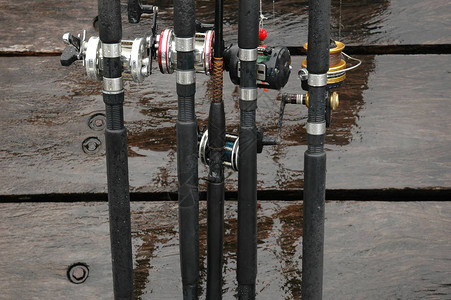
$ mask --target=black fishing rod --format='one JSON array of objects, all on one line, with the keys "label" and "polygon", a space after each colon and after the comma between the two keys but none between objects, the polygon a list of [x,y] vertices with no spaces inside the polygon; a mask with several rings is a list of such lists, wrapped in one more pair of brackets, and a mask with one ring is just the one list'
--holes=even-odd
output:
[{"label": "black fishing rod", "polygon": [[309,0],[308,46],[307,57],[309,107],[308,105],[307,135],[308,147],[304,155],[304,190],[303,213],[303,237],[302,276],[302,286],[301,290],[303,299],[322,299],[323,269],[325,203],[326,157],[324,146],[326,127],[325,117],[327,93],[327,73],[329,69],[330,23],[330,0]]},{"label": "black fishing rod", "polygon": [[[93,36],[86,40],[86,31],[76,36],[66,32],[63,36],[63,40],[67,45],[61,56],[61,65],[68,66],[81,59],[89,79],[97,81],[103,81],[103,98],[105,105],[106,124],[105,135],[110,233],[114,299],[133,299],[133,262],[132,253],[128,164],[127,132],[124,123],[124,116],[123,109],[124,97],[123,80],[127,79],[139,83],[151,74],[151,62],[155,38],[155,22],[150,37],[122,41],[121,4],[119,0],[98,0],[99,37]],[[155,21],[157,9],[153,9]],[[147,43],[148,39],[152,43]]]},{"label": "black fishing rod", "polygon": [[127,146],[127,134],[124,124],[123,108],[124,94],[122,79],[121,42],[122,34],[120,1],[98,0],[99,24],[99,36],[102,43],[103,57],[103,99],[105,104],[106,118],[105,140],[106,144],[107,176],[110,232],[114,295],[115,299],[133,299],[133,271],[132,254],[129,188]]},{"label": "black fishing rod", "polygon": [[257,205],[257,130],[255,121],[257,104],[257,49],[259,45],[259,0],[239,0],[238,40],[240,67],[239,103],[240,109],[238,180],[238,236],[237,265],[238,299],[255,299],[255,288],[257,269],[257,219],[256,215]]},{"label": "black fishing rod", "polygon": [[[256,263],[256,203],[257,199],[256,182],[256,154],[261,153],[264,145],[271,145],[275,143],[265,138],[262,131],[256,128],[255,117],[257,94],[257,86],[272,89],[280,89],[287,83],[291,68],[289,50],[285,47],[270,47],[262,44],[258,49],[258,1],[240,1],[240,10],[238,46],[230,46],[224,50],[222,33],[223,7],[222,0],[217,1],[215,7],[215,32],[210,24],[195,23],[195,2],[191,0],[174,0],[174,29],[164,29],[158,35],[157,24],[158,6],[142,5],[141,0],[128,0],[128,20],[133,23],[139,22],[142,14],[154,14],[150,36],[121,41],[120,2],[99,1],[99,17],[100,37],[93,36],[86,40],[86,31],[76,37],[67,32],[63,36],[63,41],[68,45],[61,56],[61,65],[68,66],[81,59],[89,79],[103,82],[107,121],[106,140],[112,252],[115,297],[129,299],[133,293],[129,194],[127,156],[127,139],[123,116],[123,106],[124,96],[122,80],[129,80],[140,83],[151,74],[153,58],[158,61],[160,71],[165,74],[176,72],[178,103],[177,132],[177,165],[179,185],[179,211],[180,257],[184,299],[197,299],[199,268],[198,184],[197,152],[203,162],[209,166],[208,187],[208,226],[207,299],[221,299],[222,289],[222,276],[224,188],[224,166],[240,171],[239,176],[238,264],[237,275],[239,284],[238,291],[239,299],[255,299]],[[195,72],[213,75],[214,94],[211,104],[208,131],[198,133],[194,107],[195,81]],[[225,122],[223,96],[223,69],[227,70],[233,83],[240,85],[240,112],[241,116],[239,136],[225,132]],[[199,152],[197,150],[198,134],[200,139]]]},{"label": "black fishing rod", "polygon": [[198,180],[198,164],[197,147],[198,135],[195,111],[195,82],[194,49],[195,23],[195,0],[174,0],[174,20],[175,48],[177,53],[176,86],[178,97],[178,116],[176,124],[177,146],[177,169],[179,185],[178,189],[180,256],[183,291],[183,299],[197,299],[199,268],[199,227],[198,223],[199,205]]},{"label": "black fishing rod", "polygon": [[214,53],[212,61],[212,73],[213,97],[210,106],[208,126],[209,169],[207,188],[207,289],[206,300],[218,300],[222,299],[222,270],[224,227],[224,199],[225,195],[224,184],[224,153],[226,131],[225,124],[225,115],[223,97],[223,0],[215,0],[215,15],[214,34],[215,38],[214,47]]}]

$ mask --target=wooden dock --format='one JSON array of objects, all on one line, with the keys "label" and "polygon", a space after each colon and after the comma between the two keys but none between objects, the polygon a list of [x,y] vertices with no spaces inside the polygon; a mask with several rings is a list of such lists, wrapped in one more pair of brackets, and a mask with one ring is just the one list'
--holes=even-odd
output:
[{"label": "wooden dock", "polygon": [[[58,54],[65,48],[60,36],[65,32],[78,33],[87,28],[88,36],[96,34],[92,24],[97,14],[96,1],[0,1],[0,81],[2,89],[0,96],[0,217],[0,299],[112,299],[111,274],[106,204],[91,200],[90,195],[106,195],[106,182],[104,140],[103,131],[90,129],[89,118],[104,111],[100,82],[89,82],[80,61],[69,67],[61,67]],[[348,73],[344,86],[339,89],[340,105],[327,132],[327,189],[338,191],[367,190],[367,202],[331,202],[326,205],[325,299],[377,299],[383,289],[387,298],[416,299],[445,299],[451,295],[450,234],[451,203],[444,198],[451,192],[451,54],[402,55],[387,53],[383,55],[354,55],[362,61],[362,66]],[[143,84],[125,83],[125,120],[129,135],[130,187],[134,195],[144,195],[151,202],[151,195],[172,194],[177,191],[175,127],[177,104],[174,75],[162,75],[154,62],[152,75]],[[332,1],[332,36],[352,46],[417,45],[443,45],[447,50],[451,42],[451,9],[448,1],[342,1],[341,16],[338,1]],[[133,238],[135,261],[135,287],[137,299],[180,299],[176,202],[132,203]],[[301,202],[262,202],[259,218],[259,299],[300,299]],[[303,182],[303,154],[306,149],[306,107],[286,105],[281,145],[266,147],[258,157],[258,187],[260,191],[302,192]],[[307,40],[307,0],[295,5],[291,1],[285,1],[264,2],[269,19],[265,23],[269,33],[267,43],[298,47]],[[293,73],[287,86],[280,92],[259,90],[257,122],[268,136],[276,136],[281,93],[302,93],[296,74],[304,57],[295,55],[292,59]],[[227,203],[225,296],[229,300],[234,294],[235,202]],[[408,203],[373,202],[370,194],[391,191],[441,191],[441,198],[425,197],[430,202]],[[225,73],[224,85],[226,120],[229,131],[236,132],[239,124],[238,92]],[[198,74],[197,78],[196,111],[200,126],[207,125],[210,92],[208,76]],[[74,262],[86,262],[90,268],[90,276],[84,284],[74,285],[66,279],[66,268]],[[226,4],[225,41],[236,42],[236,4]],[[142,36],[150,31],[150,19],[145,17],[140,25],[127,24],[124,1],[124,38]],[[172,26],[172,2],[160,6],[160,29]],[[103,143],[95,155],[82,152],[82,142],[91,136]],[[211,2],[198,2],[198,18],[205,22],[212,22]],[[237,190],[237,173],[227,170],[227,191]],[[199,163],[201,190],[205,190],[206,167]],[[202,203],[201,232],[205,234],[205,207]],[[57,202],[82,201],[74,203],[34,203],[47,198]],[[201,281],[205,286],[205,269]]]}]

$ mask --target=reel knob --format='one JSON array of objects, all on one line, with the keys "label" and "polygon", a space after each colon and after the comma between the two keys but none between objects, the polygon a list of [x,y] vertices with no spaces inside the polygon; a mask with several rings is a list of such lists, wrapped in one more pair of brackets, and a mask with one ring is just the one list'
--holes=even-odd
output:
[{"label": "reel knob", "polygon": [[83,38],[80,38],[80,35],[76,37],[70,33],[67,33],[63,34],[62,39],[65,44],[68,45],[64,50],[60,58],[61,65],[64,66],[69,66],[77,60],[83,59],[82,58],[82,50],[84,43],[86,31],[83,31]]},{"label": "reel knob", "polygon": [[60,58],[60,61],[62,66],[69,66],[78,59],[78,52],[74,47],[68,46],[64,49],[64,50]]}]

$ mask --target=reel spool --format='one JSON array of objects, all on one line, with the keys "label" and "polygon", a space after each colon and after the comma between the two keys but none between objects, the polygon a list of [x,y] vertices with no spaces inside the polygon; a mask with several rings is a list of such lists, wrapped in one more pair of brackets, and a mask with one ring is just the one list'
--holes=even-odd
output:
[{"label": "reel spool", "polygon": [[123,62],[123,76],[124,80],[131,80],[135,82],[143,82],[145,78],[150,75],[151,71],[151,60],[147,46],[146,39],[144,38],[137,38],[133,41],[123,40],[121,43],[122,47],[121,52],[121,58]]},{"label": "reel spool", "polygon": [[[226,133],[225,138],[225,151],[223,164],[227,167],[233,169],[234,171],[238,171],[238,166],[239,158],[238,154],[239,150],[239,136],[235,134]],[[208,145],[208,130],[199,132],[200,139],[199,146],[198,155],[202,163],[208,166],[209,164],[209,155],[210,153]],[[261,129],[262,128],[257,128],[257,153],[262,153],[264,146],[273,145],[277,145],[277,141],[266,137]]]},{"label": "reel spool", "polygon": [[[342,85],[346,77],[346,62],[343,58],[343,54],[342,52],[345,47],[344,43],[337,41],[331,41],[331,45],[329,51],[329,69],[327,73],[327,89],[337,88]],[[302,82],[302,88],[308,92],[308,85],[307,81],[308,77],[307,66],[307,58],[301,64],[302,69],[299,72],[299,76]],[[304,43],[303,48],[307,51],[308,49],[308,43]]]},{"label": "reel spool", "polygon": [[[234,171],[238,171],[238,162],[239,140],[239,136],[231,134],[226,134],[225,151],[224,160],[223,164],[227,167],[233,169]],[[202,135],[201,139],[199,143],[199,157],[202,163],[208,166],[209,164],[209,159],[208,136],[208,129]]]},{"label": "reel spool", "polygon": [[[155,46],[158,50],[157,56],[158,58],[158,62],[161,73],[166,74],[171,74],[177,69],[177,52],[175,48],[175,36],[172,29],[163,29],[161,32]],[[196,32],[194,44],[195,67],[196,73],[204,73],[208,76],[212,69],[213,46],[214,40],[214,30],[209,30],[203,33]]]}]

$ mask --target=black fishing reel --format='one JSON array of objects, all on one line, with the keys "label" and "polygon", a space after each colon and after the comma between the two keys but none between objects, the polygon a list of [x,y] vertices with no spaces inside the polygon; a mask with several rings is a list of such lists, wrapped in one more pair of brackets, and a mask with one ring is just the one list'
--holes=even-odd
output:
[{"label": "black fishing reel", "polygon": [[[278,47],[262,46],[257,49],[258,54],[257,59],[257,86],[263,88],[278,90],[285,86],[291,73],[291,56],[289,50],[285,47]],[[229,72],[231,81],[236,85],[240,85],[240,61],[238,55],[239,49],[237,45],[232,45],[224,50],[224,69]]]},{"label": "black fishing reel", "polygon": [[139,23],[141,18],[142,13],[143,14],[152,14],[154,11],[154,7],[156,6],[150,5],[143,5],[140,0],[128,0],[128,4],[127,8],[128,12],[128,17],[129,23]]},{"label": "black fishing reel", "polygon": [[[230,133],[226,133],[225,151],[224,160],[223,162],[224,166],[234,170],[234,171],[238,171],[239,154],[239,139],[238,135]],[[201,162],[205,165],[209,165],[210,156],[210,152],[208,144],[208,130],[205,129],[201,131],[200,130],[199,135],[198,152]],[[270,145],[275,145],[278,143],[265,137],[261,129],[257,127],[257,153],[261,153],[263,149],[263,146]]]}]

